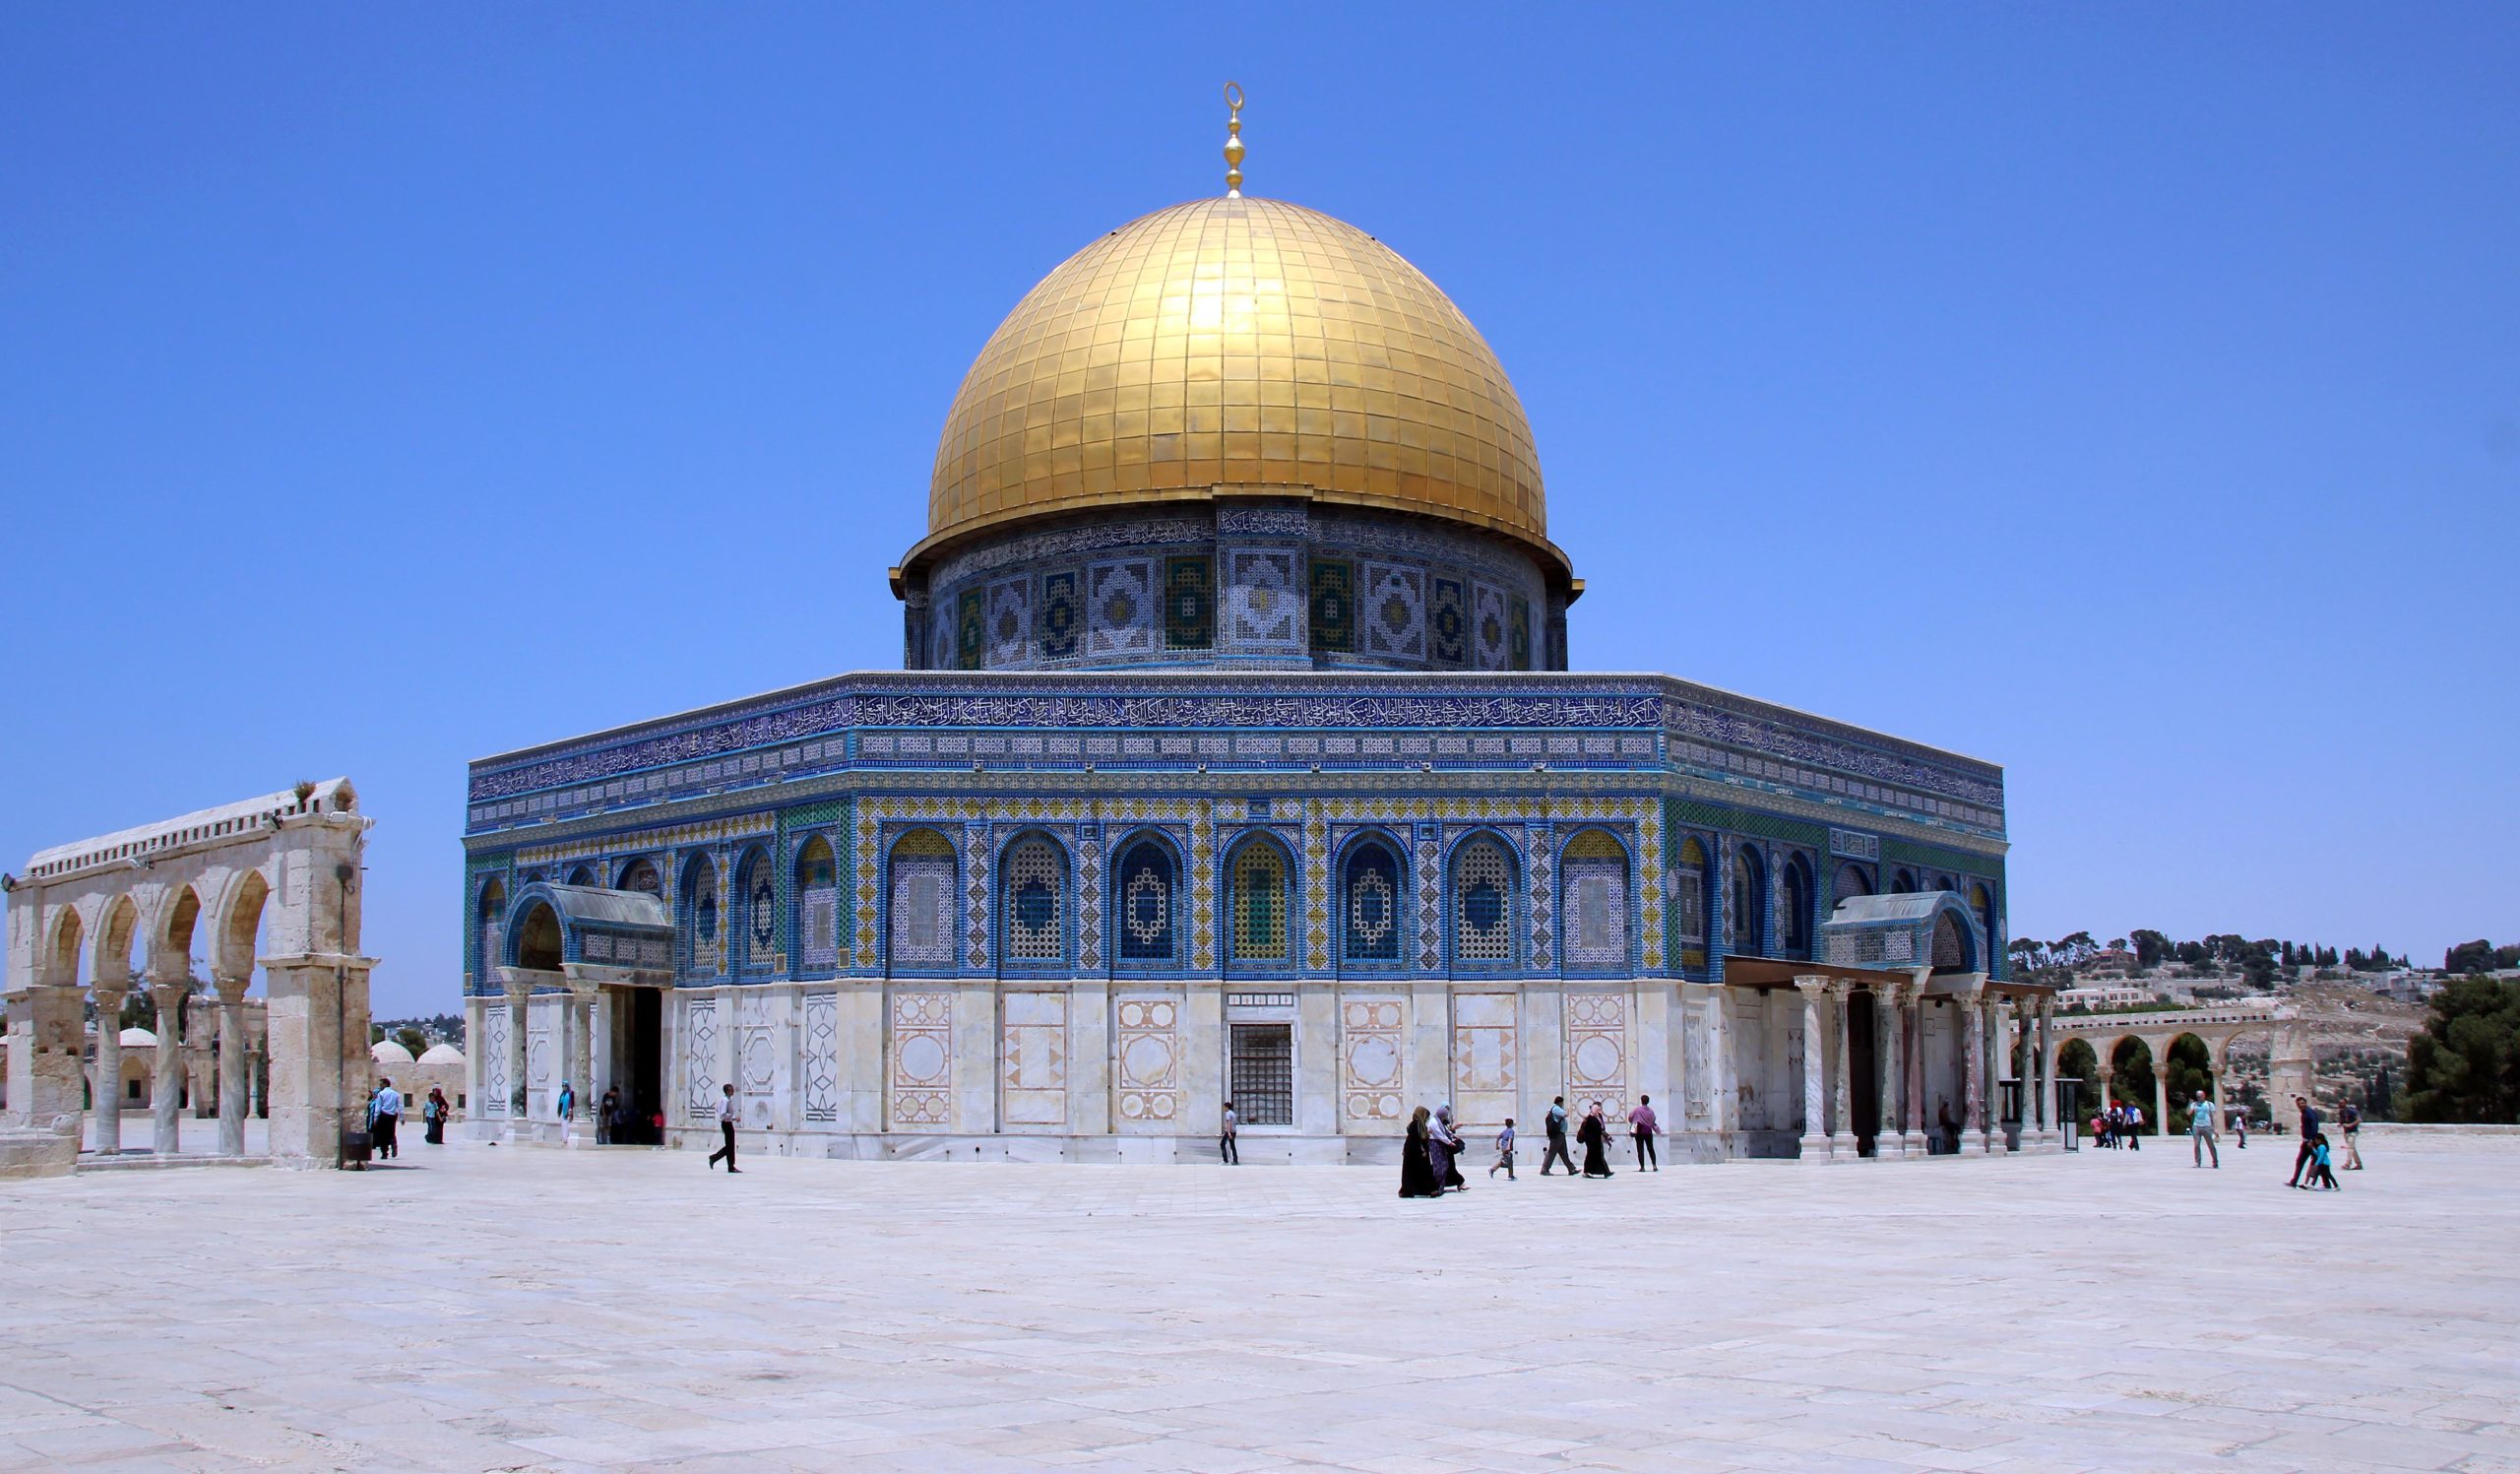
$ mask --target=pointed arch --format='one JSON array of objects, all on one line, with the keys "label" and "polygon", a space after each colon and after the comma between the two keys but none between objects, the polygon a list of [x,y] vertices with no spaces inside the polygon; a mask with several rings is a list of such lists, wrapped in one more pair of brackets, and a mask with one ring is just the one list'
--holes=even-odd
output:
[{"label": "pointed arch", "polygon": [[1756,845],[1744,842],[1735,849],[1730,878],[1732,892],[1727,910],[1728,933],[1725,941],[1729,951],[1736,955],[1756,956],[1765,954],[1768,874],[1765,858]]},{"label": "pointed arch", "polygon": [[591,887],[598,884],[597,873],[591,865],[581,863],[571,867],[567,874],[566,883],[573,886],[584,886]]},{"label": "pointed arch", "polygon": [[1806,858],[1798,852],[1789,857],[1781,869],[1777,906],[1778,949],[1789,958],[1809,958],[1812,944],[1812,915],[1814,899],[1811,867]]},{"label": "pointed arch", "polygon": [[129,893],[112,896],[106,903],[98,926],[97,940],[90,956],[91,981],[97,986],[123,987],[134,981],[131,959],[133,943],[140,935],[140,918],[138,906]]},{"label": "pointed arch", "polygon": [[1703,948],[1708,940],[1708,918],[1712,911],[1710,896],[1715,878],[1707,845],[1696,835],[1682,837],[1667,882],[1669,899],[1673,903],[1674,921],[1683,948]]},{"label": "pointed arch", "polygon": [[1936,973],[1980,971],[1977,961],[1977,949],[1970,928],[1956,909],[1944,909],[1936,916],[1931,936],[1931,966]]},{"label": "pointed arch", "polygon": [[1841,862],[1835,873],[1832,894],[1833,902],[1870,895],[1873,889],[1871,876],[1864,866],[1854,862]]},{"label": "pointed arch", "polygon": [[197,890],[188,883],[177,890],[166,905],[157,938],[158,949],[170,968],[189,977],[192,972],[192,956],[202,906]]},{"label": "pointed arch", "polygon": [[1402,958],[1404,876],[1397,844],[1378,831],[1352,840],[1340,864],[1340,955],[1344,963],[1396,965]]},{"label": "pointed arch", "polygon": [[1005,849],[1000,865],[1000,907],[1001,956],[1005,967],[1020,970],[1052,970],[1067,963],[1067,934],[1069,868],[1067,850],[1043,831],[1031,830],[1018,837]]},{"label": "pointed arch", "polygon": [[220,967],[234,977],[249,975],[255,964],[257,941],[270,889],[269,882],[259,869],[244,871],[229,899],[220,929]]},{"label": "pointed arch", "polygon": [[718,867],[713,857],[704,851],[692,854],[683,865],[676,916],[683,935],[683,962],[685,975],[696,980],[721,976],[724,951]]},{"label": "pointed arch", "polygon": [[1971,883],[1969,898],[1970,909],[1978,922],[1984,940],[1989,965],[1999,965],[2004,957],[2004,947],[1998,926],[1993,893],[1986,883],[1980,881]]},{"label": "pointed arch", "polygon": [[745,976],[767,975],[782,964],[782,929],[778,910],[778,886],[772,858],[766,846],[754,845],[742,851],[736,865],[732,911],[737,923],[730,932],[736,973]]},{"label": "pointed arch", "polygon": [[1890,894],[1910,894],[1918,892],[1918,884],[1914,872],[1904,866],[1894,872],[1890,887]]},{"label": "pointed arch", "polygon": [[1179,954],[1178,888],[1179,867],[1172,844],[1159,833],[1149,832],[1125,840],[1112,870],[1111,912],[1117,958],[1123,966],[1172,964]]},{"label": "pointed arch", "polygon": [[539,894],[520,896],[520,913],[512,922],[510,955],[505,964],[520,969],[553,972],[561,971],[565,957],[564,935],[559,918],[552,905]]},{"label": "pointed arch", "polygon": [[1290,918],[1292,907],[1291,877],[1294,871],[1292,856],[1272,834],[1255,833],[1242,838],[1229,853],[1227,865],[1228,964],[1277,970],[1293,965]]},{"label": "pointed arch", "polygon": [[507,888],[503,877],[493,875],[482,884],[476,901],[474,919],[476,953],[475,981],[479,992],[488,993],[495,991],[498,967],[503,965],[507,897]]},{"label": "pointed arch", "polygon": [[1464,839],[1453,848],[1450,920],[1451,964],[1457,969],[1491,970],[1510,967],[1517,958],[1518,867],[1516,856],[1503,839],[1491,831],[1480,831]]},{"label": "pointed arch", "polygon": [[57,908],[46,952],[46,983],[51,986],[82,987],[81,963],[85,937],[84,922],[74,906],[62,905]]},{"label": "pointed arch", "polygon": [[839,960],[837,870],[835,852],[822,835],[814,835],[798,848],[793,865],[794,926],[793,954],[798,970],[825,974],[837,968]]},{"label": "pointed arch", "polygon": [[1630,957],[1630,857],[1624,844],[1609,831],[1596,826],[1580,830],[1565,846],[1560,865],[1563,967],[1574,971],[1624,971]]},{"label": "pointed arch", "polygon": [[647,856],[637,856],[629,859],[618,868],[612,888],[629,891],[640,891],[662,899],[663,893],[662,876],[655,861]]},{"label": "pointed arch", "polygon": [[939,971],[953,967],[957,932],[958,858],[954,845],[939,829],[918,826],[896,838],[887,856],[887,967],[894,972]]}]

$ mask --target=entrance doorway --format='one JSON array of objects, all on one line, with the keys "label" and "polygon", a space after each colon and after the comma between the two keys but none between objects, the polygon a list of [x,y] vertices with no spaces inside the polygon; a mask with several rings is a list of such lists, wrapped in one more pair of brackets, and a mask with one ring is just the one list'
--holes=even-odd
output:
[{"label": "entrance doorway", "polygon": [[1257,1127],[1293,1125],[1292,1053],[1292,1026],[1281,1023],[1236,1023],[1229,1025],[1229,1096],[1240,1122]]},{"label": "entrance doorway", "polygon": [[616,1012],[621,1021],[616,1033],[615,1081],[622,1092],[627,1121],[612,1135],[617,1144],[662,1145],[662,1134],[656,1122],[665,1108],[662,1067],[663,991],[643,986],[618,990]]},{"label": "entrance doorway", "polygon": [[1876,1008],[1876,996],[1869,989],[1849,993],[1848,1059],[1841,1062],[1848,1079],[1851,1124],[1860,1156],[1876,1156],[1880,1121],[1880,1100],[1878,1040],[1879,1014]]}]

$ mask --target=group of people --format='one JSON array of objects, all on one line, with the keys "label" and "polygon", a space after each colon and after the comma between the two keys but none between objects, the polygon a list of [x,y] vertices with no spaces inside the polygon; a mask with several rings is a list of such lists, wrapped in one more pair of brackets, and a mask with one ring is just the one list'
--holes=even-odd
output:
[{"label": "group of people", "polygon": [[[389,1078],[382,1078],[371,1092],[366,1105],[366,1118],[373,1156],[380,1161],[399,1157],[399,1123],[408,1104]],[[424,1139],[427,1144],[444,1144],[444,1129],[450,1114],[450,1107],[440,1087],[432,1086],[421,1108],[424,1126]]]},{"label": "group of people", "polygon": [[2111,1102],[2107,1109],[2095,1116],[2091,1122],[2091,1133],[2097,1145],[2104,1148],[2140,1150],[2144,1118],[2141,1108],[2131,1103]]},{"label": "group of people", "polygon": [[[1469,1187],[1457,1165],[1467,1146],[1448,1103],[1433,1108],[1418,1107],[1409,1122],[1404,1146],[1400,1197],[1435,1197]],[[1603,1101],[1595,1100],[1573,1131],[1574,1141],[1586,1150],[1581,1176],[1604,1179],[1613,1175],[1607,1159],[1611,1133]],[[1540,1175],[1549,1176],[1554,1166],[1563,1164],[1570,1179],[1578,1173],[1569,1151],[1569,1116],[1563,1095],[1554,1098],[1544,1122],[1548,1141]],[[1643,1096],[1626,1117],[1640,1171],[1660,1171],[1655,1138],[1661,1133],[1650,1096]],[[1495,1159],[1487,1171],[1491,1179],[1499,1170],[1515,1181],[1516,1126],[1509,1116],[1495,1138]],[[1233,1130],[1231,1110],[1228,1107],[1226,1139],[1229,1151]]]},{"label": "group of people", "polygon": [[[2305,1095],[2292,1097],[2299,1116],[2299,1144],[2289,1187],[2322,1190],[2340,1190],[2335,1169],[2361,1170],[2362,1166],[2359,1151],[2360,1108],[2350,1101],[2341,1106],[2338,1124],[2343,1138],[2344,1161],[2339,1165],[2325,1131],[2326,1118]],[[2192,1167],[2220,1169],[2218,1112],[2206,1092],[2197,1090],[2189,1103]],[[2144,1119],[2141,1108],[2130,1103],[2115,1103],[2092,1120],[2092,1132],[2098,1146],[2139,1149]],[[2244,1114],[2236,1114],[2234,1123],[2237,1147],[2245,1149],[2248,1135]]]},{"label": "group of people", "polygon": [[[2331,1145],[2325,1133],[2325,1118],[2310,1100],[2298,1093],[2293,1099],[2299,1115],[2300,1139],[2289,1186],[2311,1190],[2341,1190]],[[2344,1140],[2343,1170],[2360,1170],[2363,1167],[2359,1152],[2360,1109],[2349,1101],[2340,1109],[2338,1125]]]}]

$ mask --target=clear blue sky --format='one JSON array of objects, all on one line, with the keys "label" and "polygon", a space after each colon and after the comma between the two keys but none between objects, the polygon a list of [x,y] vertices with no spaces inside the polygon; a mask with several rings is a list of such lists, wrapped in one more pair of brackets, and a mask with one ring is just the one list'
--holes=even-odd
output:
[{"label": "clear blue sky", "polygon": [[900,664],[886,566],[919,535],[937,427],[964,367],[1021,291],[1076,247],[1136,215],[1220,188],[1223,80],[1247,85],[1250,187],[1354,221],[1424,267],[1480,325],[1513,374],[1540,436],[1554,534],[1591,585],[1573,625],[1580,668],[1667,671],[2000,761],[2009,769],[2015,934],[2236,931],[2414,950],[2520,933],[2512,572],[2520,463],[2520,9],[2508,5],[1798,7],[1605,11],[1023,7],[200,7],[22,4],[0,8],[0,420],[7,756],[0,865],[49,844],[344,771],[377,816],[367,922],[381,1012],[451,1006],[458,993],[461,787],[467,758],[840,672]]}]

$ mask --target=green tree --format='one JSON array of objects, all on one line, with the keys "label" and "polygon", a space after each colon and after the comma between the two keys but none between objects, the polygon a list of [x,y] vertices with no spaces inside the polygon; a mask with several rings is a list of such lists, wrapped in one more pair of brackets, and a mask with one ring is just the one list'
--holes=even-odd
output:
[{"label": "green tree", "polygon": [[2444,955],[2443,970],[2453,975],[2481,974],[2493,970],[2495,948],[2487,939],[2482,938],[2449,947]]},{"label": "green tree", "polygon": [[2190,1128],[2194,1095],[2202,1091],[2210,1102],[2212,1095],[2211,1054],[2207,1046],[2195,1036],[2183,1034],[2173,1040],[2166,1054],[2165,1063],[2170,1119],[2162,1123],[2165,1134],[2182,1133]]},{"label": "green tree", "polygon": [[2425,1029],[2409,1041],[2404,1116],[2409,1121],[2437,1122],[2509,1123],[2520,1122],[2520,981],[2471,977],[2451,982],[2433,995]]},{"label": "green tree", "polygon": [[2172,944],[2163,932],[2147,929],[2136,929],[2130,934],[2130,940],[2136,952],[2139,966],[2148,969],[2159,966],[2172,949]]},{"label": "green tree", "polygon": [[406,1025],[396,1030],[394,1037],[415,1059],[430,1047],[427,1036],[416,1027]]}]

